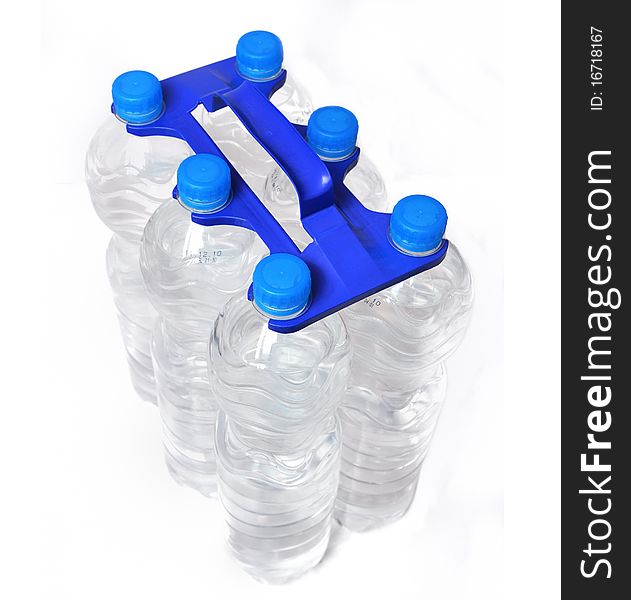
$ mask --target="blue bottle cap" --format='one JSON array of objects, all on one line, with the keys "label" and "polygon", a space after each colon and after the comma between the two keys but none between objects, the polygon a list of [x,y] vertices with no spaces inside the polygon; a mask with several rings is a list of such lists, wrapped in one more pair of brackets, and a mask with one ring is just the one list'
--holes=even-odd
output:
[{"label": "blue bottle cap", "polygon": [[209,154],[198,154],[186,158],[180,165],[177,172],[177,189],[179,202],[194,212],[203,213],[214,212],[226,205],[229,200],[231,191],[231,177],[230,170],[226,162],[220,157]]},{"label": "blue bottle cap", "polygon": [[308,306],[311,289],[311,276],[310,271],[305,262],[296,256],[285,253],[276,253],[268,256],[260,261],[255,268],[253,276],[253,296],[255,304],[262,312],[271,317],[283,319],[291,318],[298,315]]},{"label": "blue bottle cap", "polygon": [[281,40],[273,33],[265,31],[253,31],[243,35],[238,41],[236,51],[236,58],[237,68],[241,75],[251,80],[268,80],[278,75],[282,68],[283,56],[283,48]]},{"label": "blue bottle cap", "polygon": [[136,70],[127,72],[120,75],[115,79],[112,85],[112,96],[116,115],[121,119],[129,123],[140,124],[152,121],[159,117],[163,109],[163,100],[161,84],[157,78],[149,72]]},{"label": "blue bottle cap", "polygon": [[307,133],[307,140],[309,144],[318,155],[325,159],[341,159],[351,154],[356,146],[358,131],[358,120],[352,112],[340,106],[325,106],[313,112],[308,122]]},{"label": "blue bottle cap", "polygon": [[405,253],[414,255],[430,253],[440,246],[447,225],[447,213],[442,204],[432,197],[421,195],[410,195],[400,200],[395,206],[390,219],[390,237],[395,247]]}]

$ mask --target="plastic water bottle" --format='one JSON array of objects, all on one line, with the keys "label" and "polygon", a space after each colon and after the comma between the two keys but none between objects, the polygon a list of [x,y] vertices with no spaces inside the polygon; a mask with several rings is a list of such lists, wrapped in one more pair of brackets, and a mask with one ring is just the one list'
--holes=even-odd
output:
[{"label": "plastic water bottle", "polygon": [[138,263],[140,241],[145,224],[156,208],[171,196],[177,168],[181,161],[193,152],[184,140],[161,136],[140,137],[127,133],[126,123],[140,124],[149,122],[159,117],[163,110],[162,89],[156,77],[144,71],[132,71],[123,74],[114,81],[112,91],[115,113],[109,116],[94,136],[87,152],[85,171],[92,202],[99,217],[114,233],[106,254],[107,268],[135,389],[143,399],[155,402],[155,388],[150,353],[150,340],[155,314],[146,296]]},{"label": "plastic water bottle", "polygon": [[[350,385],[340,410],[343,432],[342,466],[335,515],[344,526],[354,530],[363,530],[379,526],[400,518],[409,508],[416,490],[421,466],[429,445],[446,391],[446,377],[443,362],[459,345],[468,324],[472,302],[472,290],[470,274],[456,246],[451,242],[446,257],[440,265],[355,304],[341,312],[348,330],[353,350]],[[428,196],[408,196],[396,205],[391,218],[390,234],[392,243],[402,252],[417,256],[432,253],[440,246],[447,221],[446,211],[440,203]]]},{"label": "plastic water bottle", "polygon": [[215,155],[200,154],[185,159],[177,171],[178,200],[171,200],[160,207],[147,224],[141,247],[141,269],[150,299],[160,316],[155,329],[153,352],[159,408],[163,426],[163,440],[167,467],[175,480],[211,497],[216,491],[216,475],[214,441],[216,407],[211,396],[208,377],[208,342],[213,322],[223,306],[232,296],[245,296],[255,264],[268,251],[255,233],[243,228],[231,226],[204,226],[191,221],[191,213],[208,213],[218,211],[230,201],[231,193],[230,171],[226,162]]},{"label": "plastic water bottle", "polygon": [[[345,159],[355,150],[358,133],[358,120],[352,112],[340,106],[328,106],[317,109],[310,117],[307,130],[307,141],[323,161],[335,161]],[[300,218],[300,210],[297,193],[289,178],[277,165],[267,177],[263,202],[283,226],[301,250],[311,243],[312,239],[303,227]],[[349,172],[344,180],[345,184],[365,206],[371,210],[382,210],[387,202],[385,185],[381,176],[374,165],[362,152],[357,163]]]},{"label": "plastic water bottle", "polygon": [[[273,159],[247,131],[233,112],[227,107],[211,113],[203,111],[201,124],[258,197],[262,197],[266,178],[275,165]],[[277,76],[281,70],[284,56],[282,42],[275,34],[265,31],[252,31],[242,36],[237,43],[236,52],[236,63],[238,71],[245,79],[257,82],[271,79]],[[313,110],[310,96],[303,86],[298,83],[292,75],[288,73],[284,85],[272,95],[270,100],[291,123],[306,124]]]},{"label": "plastic water bottle", "polygon": [[251,575],[262,581],[278,583],[298,577],[320,561],[328,545],[334,502],[339,476],[340,431],[336,411],[345,389],[349,365],[349,346],[345,328],[339,315],[335,314],[296,333],[280,334],[268,329],[268,318],[292,318],[308,305],[311,285],[310,270],[300,258],[286,254],[272,254],[257,265],[253,279],[253,303],[243,296],[229,302],[217,318],[210,344],[211,385],[219,407],[216,441],[219,493],[227,524],[229,548],[238,561]]}]

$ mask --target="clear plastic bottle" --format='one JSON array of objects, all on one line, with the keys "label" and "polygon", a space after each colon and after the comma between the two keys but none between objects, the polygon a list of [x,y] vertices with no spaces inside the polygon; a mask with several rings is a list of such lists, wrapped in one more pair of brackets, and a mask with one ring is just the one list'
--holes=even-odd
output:
[{"label": "clear plastic bottle", "polygon": [[[317,109],[308,121],[307,140],[323,161],[334,161],[344,159],[355,149],[358,132],[358,121],[351,111],[338,106],[328,106]],[[296,191],[288,176],[276,165],[269,173],[266,180],[263,202],[290,235],[301,251],[313,240],[303,228],[300,218],[300,209]],[[361,152],[358,162],[345,177],[344,183],[367,208],[377,211],[384,210],[387,203],[386,189],[382,178],[374,164]]]},{"label": "clear plastic bottle", "polygon": [[228,545],[235,558],[256,579],[272,583],[281,583],[298,577],[320,561],[328,545],[339,472],[340,433],[336,410],[344,392],[349,369],[349,346],[345,328],[339,315],[333,315],[296,333],[280,334],[268,329],[268,318],[288,318],[302,311],[308,303],[311,283],[309,269],[299,258],[285,254],[273,254],[260,262],[254,273],[253,302],[242,296],[229,302],[217,318],[210,344],[211,385],[219,406],[216,441],[219,493],[226,520]]},{"label": "clear plastic bottle", "polygon": [[[456,246],[451,242],[446,257],[440,265],[355,304],[342,312],[353,349],[350,385],[340,410],[343,433],[342,464],[335,516],[345,526],[354,530],[366,530],[396,520],[408,510],[416,490],[421,466],[429,445],[446,392],[446,376],[443,361],[456,349],[465,333],[472,305],[472,288],[470,274]],[[391,237],[394,245],[406,253],[420,255],[434,251],[441,243],[447,219],[445,209],[435,200],[425,196],[411,196],[400,201],[395,208],[391,221]]]},{"label": "clear plastic bottle", "polygon": [[175,480],[212,497],[216,491],[216,475],[214,441],[216,407],[211,396],[208,378],[208,342],[213,322],[223,305],[232,297],[246,294],[253,270],[259,259],[267,253],[267,249],[254,232],[240,227],[199,225],[191,220],[191,212],[206,213],[221,210],[230,200],[230,170],[224,160],[212,155],[200,154],[188,158],[179,166],[177,178],[179,201],[173,200],[162,205],[148,221],[142,243],[140,265],[149,297],[160,317],[156,325],[152,349],[167,466]]},{"label": "clear plastic bottle", "polygon": [[150,349],[152,330],[155,322],[156,314],[146,295],[139,264],[139,245],[120,235],[112,235],[106,253],[106,267],[129,367],[134,388],[143,400],[156,403],[156,389]]},{"label": "clear plastic bottle", "polygon": [[[267,176],[275,166],[273,159],[247,131],[233,112],[227,107],[211,113],[203,111],[201,124],[258,197],[262,197]],[[264,31],[253,31],[244,35],[239,39],[236,50],[237,67],[244,78],[254,81],[262,81],[276,77],[282,67],[283,49],[281,40],[272,33]],[[293,123],[306,125],[313,109],[309,93],[288,73],[285,84],[271,96],[270,100],[289,121]]]},{"label": "clear plastic bottle", "polygon": [[116,113],[109,116],[91,141],[86,158],[85,171],[87,183],[95,210],[101,219],[114,233],[108,248],[106,257],[107,267],[134,387],[142,398],[155,403],[155,387],[150,354],[151,335],[155,314],[146,296],[138,263],[140,241],[145,224],[158,206],[170,197],[175,183],[175,173],[181,161],[193,152],[184,140],[161,136],[140,137],[128,133],[126,127],[127,122],[136,124],[149,122],[157,118],[164,108],[160,83],[152,74],[142,71],[131,71],[121,75],[113,82],[112,93]]}]

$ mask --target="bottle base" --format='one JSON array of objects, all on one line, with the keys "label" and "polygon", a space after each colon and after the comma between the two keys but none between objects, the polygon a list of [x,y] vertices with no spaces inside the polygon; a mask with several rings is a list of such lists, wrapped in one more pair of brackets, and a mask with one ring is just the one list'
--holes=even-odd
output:
[{"label": "bottle base", "polygon": [[228,536],[228,546],[235,560],[251,577],[262,583],[274,585],[282,585],[299,579],[321,562],[326,552],[329,543],[331,528],[330,522],[319,540],[307,551],[301,551],[297,556],[285,558],[276,554],[284,554],[287,550],[274,553],[274,549],[255,551],[250,548],[240,547],[237,541],[238,535],[233,531]]},{"label": "bottle base", "polygon": [[416,493],[419,473],[417,472],[413,482],[405,488],[394,494],[372,495],[345,490],[345,484],[341,482],[335,506],[334,517],[337,522],[350,531],[361,532],[380,528],[395,522],[403,517],[409,511]]},{"label": "bottle base", "polygon": [[397,521],[403,517],[408,511],[411,505],[411,500],[408,505],[400,511],[379,517],[372,515],[362,515],[357,512],[355,507],[346,507],[339,509],[336,508],[335,515],[335,520],[343,527],[353,532],[359,533],[381,528]]}]

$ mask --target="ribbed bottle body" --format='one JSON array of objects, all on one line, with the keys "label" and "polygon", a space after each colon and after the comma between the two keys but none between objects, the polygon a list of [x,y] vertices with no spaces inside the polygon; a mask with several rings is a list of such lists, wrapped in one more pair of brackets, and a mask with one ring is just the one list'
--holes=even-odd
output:
[{"label": "ribbed bottle body", "polygon": [[140,243],[144,227],[151,216],[164,201],[170,198],[174,187],[177,168],[184,158],[191,155],[192,151],[186,142],[180,139],[163,136],[136,136],[126,132],[126,124],[111,115],[96,133],[87,152],[85,169],[86,179],[94,207],[101,220],[115,233],[132,242]]},{"label": "ribbed bottle body", "polygon": [[146,296],[138,262],[140,240],[146,223],[158,206],[171,197],[177,169],[181,161],[193,152],[183,140],[160,136],[139,137],[128,133],[124,123],[111,114],[92,139],[86,156],[85,175],[93,205],[99,217],[114,233],[106,254],[107,268],[131,373],[132,383],[142,399],[155,403],[156,399],[153,369],[150,356],[151,333],[156,315]]},{"label": "ribbed bottle body", "polygon": [[231,301],[217,319],[211,342],[211,385],[220,410],[216,438],[219,492],[227,524],[229,549],[244,568],[257,579],[277,583],[296,578],[320,561],[328,544],[335,496],[339,482],[340,432],[336,410],[345,390],[349,366],[349,349],[347,335],[341,320],[336,314],[294,334],[283,335],[269,330],[266,319],[247,299]]},{"label": "ribbed bottle body", "polygon": [[376,527],[394,520],[405,514],[414,496],[421,466],[429,445],[446,391],[446,378],[443,362],[459,345],[468,324],[472,302],[472,291],[470,274],[457,248],[451,243],[446,259],[436,267],[345,309],[342,313],[353,347],[350,386],[339,411],[344,433],[342,472],[336,507],[336,518],[347,527],[358,530]]},{"label": "ribbed bottle body", "polygon": [[151,346],[152,330],[157,314],[145,292],[139,261],[139,246],[116,234],[111,239],[106,252],[106,266],[128,362],[133,386],[142,399],[154,403],[156,402],[155,382],[151,356]]},{"label": "ribbed bottle body", "polygon": [[208,342],[213,323],[222,306],[233,296],[246,296],[254,266],[268,251],[254,232],[243,228],[227,226],[203,226],[192,222],[190,212],[174,200],[158,209],[147,225],[141,249],[141,267],[145,284],[150,299],[161,318],[154,331],[153,357],[167,466],[174,479],[212,497],[216,489],[214,435],[216,405],[211,393],[208,376]]},{"label": "ribbed bottle body", "polygon": [[213,497],[216,493],[216,466],[214,440],[217,408],[211,397],[208,375],[208,342],[211,326],[207,323],[201,323],[196,327],[190,323],[183,327],[179,322],[158,318],[154,330],[152,352],[159,408],[162,424],[162,435],[166,465],[171,475],[178,483],[197,490],[206,496]]}]

